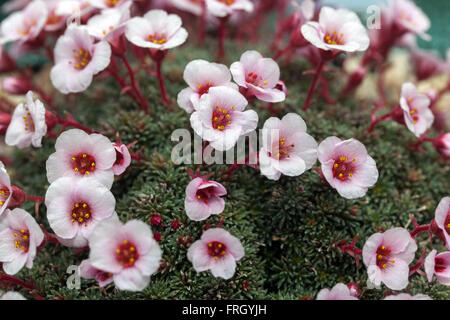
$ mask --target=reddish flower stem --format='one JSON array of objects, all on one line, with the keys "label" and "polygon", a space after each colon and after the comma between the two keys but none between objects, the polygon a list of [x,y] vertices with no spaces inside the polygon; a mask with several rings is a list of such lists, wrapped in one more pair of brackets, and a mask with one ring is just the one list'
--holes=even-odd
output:
[{"label": "reddish flower stem", "polygon": [[130,78],[131,86],[137,97],[145,113],[148,113],[148,106],[147,102],[143,97],[140,90],[139,86],[136,83],[134,72],[129,63],[127,59],[125,54],[121,54],[120,57],[124,63],[125,66],[129,74]]},{"label": "reddish flower stem", "polygon": [[308,91],[306,100],[305,101],[303,106],[303,110],[305,110],[309,109],[310,105],[310,101],[312,97],[313,93],[315,89],[321,73],[325,64],[325,63],[324,59],[321,59],[316,69],[313,80]]},{"label": "reddish flower stem", "polygon": [[67,127],[72,127],[85,131],[85,132],[90,134],[93,133],[98,133],[98,132],[82,125],[77,122],[73,120],[67,120],[60,117],[57,117],[58,123],[62,125],[64,127],[60,130],[63,131]]},{"label": "reddish flower stem", "polygon": [[139,103],[139,100],[134,96],[132,91],[126,89],[128,88],[126,87],[130,88],[126,83],[110,65],[108,68],[108,72],[113,76],[120,86],[122,90],[122,92],[124,92],[129,95],[132,99]]},{"label": "reddish flower stem", "polygon": [[206,33],[206,19],[207,15],[206,0],[202,0],[201,3],[202,10],[201,15],[199,21],[199,37],[198,39],[200,44],[202,44],[204,42]]},{"label": "reddish flower stem", "polygon": [[40,196],[36,196],[28,195],[26,196],[26,200],[38,202],[38,203],[41,202],[45,202],[45,197]]},{"label": "reddish flower stem", "polygon": [[414,229],[410,231],[410,234],[413,239],[415,239],[415,236],[423,232],[427,231],[430,238],[432,237],[431,230],[430,231],[431,224],[421,225],[418,224],[414,217],[414,216],[411,215],[410,218],[413,224],[414,228]]},{"label": "reddish flower stem", "polygon": [[426,248],[423,248],[423,250],[421,256],[415,265],[411,266],[409,269],[409,276],[410,276],[417,272],[417,273],[421,274],[419,269],[423,266],[426,254]]},{"label": "reddish flower stem", "polygon": [[227,22],[230,16],[226,16],[219,19],[220,20],[218,30],[218,54],[217,56],[218,60],[222,61],[225,56],[225,43],[224,45],[225,39]]},{"label": "reddish flower stem", "polygon": [[168,100],[165,88],[164,79],[162,75],[161,68],[162,70],[162,65],[164,58],[164,57],[161,59],[156,60],[156,66],[157,76],[161,94],[163,101],[165,104],[169,104],[169,100]]}]

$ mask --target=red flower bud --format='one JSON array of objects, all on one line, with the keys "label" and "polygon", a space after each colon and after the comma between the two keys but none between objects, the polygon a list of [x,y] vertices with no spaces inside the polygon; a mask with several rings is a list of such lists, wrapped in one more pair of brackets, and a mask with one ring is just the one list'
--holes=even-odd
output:
[{"label": "red flower bud", "polygon": [[23,95],[25,94],[32,89],[31,83],[28,79],[24,77],[19,77],[11,76],[3,79],[2,83],[2,87],[4,91],[10,94],[19,95]]},{"label": "red flower bud", "polygon": [[51,112],[47,110],[46,109],[45,115],[45,119],[47,127],[47,130],[50,131],[55,127],[58,122],[57,117]]},{"label": "red flower bud", "polygon": [[10,114],[6,113],[0,113],[0,135],[1,135],[5,134],[8,127],[10,123],[12,118]]},{"label": "red flower bud", "polygon": [[151,217],[150,222],[151,225],[161,225],[162,221],[162,220],[161,216],[157,214],[153,214]]},{"label": "red flower bud", "polygon": [[438,152],[445,157],[450,158],[450,133],[446,133],[444,134],[439,136],[435,138],[432,142],[437,152]]}]

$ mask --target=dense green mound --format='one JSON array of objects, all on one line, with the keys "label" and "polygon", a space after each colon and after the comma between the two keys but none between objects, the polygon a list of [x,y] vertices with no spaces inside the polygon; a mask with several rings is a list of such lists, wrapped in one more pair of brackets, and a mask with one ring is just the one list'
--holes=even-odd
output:
[{"label": "dense green mound", "polygon": [[[419,223],[427,223],[434,217],[434,209],[442,197],[449,194],[450,169],[430,147],[423,154],[407,147],[414,136],[402,126],[392,123],[381,124],[371,136],[365,132],[369,123],[369,110],[356,100],[342,100],[334,105],[326,105],[321,98],[313,99],[313,105],[308,112],[299,111],[312,78],[301,73],[309,66],[299,61],[281,65],[281,77],[287,85],[289,96],[286,101],[275,106],[281,116],[289,112],[298,112],[306,121],[309,133],[319,142],[332,134],[346,139],[353,137],[364,143],[377,164],[380,174],[379,182],[362,199],[348,200],[341,197],[323,181],[315,171],[311,170],[296,178],[283,177],[277,182],[269,181],[256,170],[248,167],[240,167],[229,181],[224,180],[225,165],[200,166],[202,174],[212,173],[212,179],[222,182],[228,190],[225,211],[221,216],[208,219],[210,225],[215,226],[223,216],[223,227],[241,240],[247,254],[238,264],[237,272],[231,280],[216,279],[208,272],[196,273],[186,256],[188,248],[178,242],[180,236],[190,236],[193,241],[199,238],[206,223],[190,221],[184,213],[184,191],[190,179],[184,165],[177,166],[171,163],[170,156],[174,144],[170,139],[172,131],[178,128],[190,129],[189,115],[175,105],[176,95],[185,85],[182,75],[185,64],[191,60],[201,58],[214,61],[209,49],[215,47],[215,43],[208,43],[201,49],[188,46],[173,51],[164,67],[167,89],[174,104],[170,109],[161,103],[156,79],[140,71],[138,75],[144,94],[156,114],[151,118],[137,111],[138,107],[125,95],[120,96],[118,87],[112,79],[95,81],[88,91],[67,101],[60,95],[56,101],[64,106],[82,123],[101,130],[113,140],[117,130],[126,144],[138,140],[135,151],[141,148],[147,160],[139,164],[134,162],[122,178],[115,182],[112,190],[117,200],[116,210],[122,221],[135,218],[148,222],[153,214],[161,215],[164,226],[152,226],[153,231],[162,234],[160,244],[163,251],[163,263],[160,270],[153,276],[148,288],[139,293],[118,292],[112,284],[101,290],[94,281],[82,280],[81,290],[66,288],[68,266],[79,263],[88,256],[88,251],[74,253],[74,249],[58,247],[55,251],[52,243],[39,252],[33,270],[23,269],[17,276],[25,280],[31,276],[45,298],[84,299],[217,299],[265,298],[298,299],[310,295],[314,296],[320,288],[333,286],[338,282],[362,281],[363,298],[381,298],[386,291],[368,291],[364,289],[367,277],[365,266],[356,267],[354,259],[348,255],[343,255],[334,243],[359,235],[358,248],[372,233],[392,227],[408,225],[409,215],[414,214]],[[14,166],[9,167],[13,182],[30,194],[44,195],[48,184],[45,173],[45,161],[54,149],[54,140],[46,137],[43,148],[14,151]],[[424,278],[417,275],[411,277],[407,291],[413,294],[422,292],[436,299],[449,299],[448,288],[435,284],[429,285]],[[255,102],[249,106],[260,115],[259,128],[269,116],[263,103]],[[229,44],[228,63],[239,59],[240,54],[248,48]],[[45,206],[41,204],[38,221],[49,228],[45,218]],[[336,79],[331,82],[334,97],[343,83]],[[174,232],[169,225],[175,218],[182,226]],[[25,207],[29,212],[33,212],[33,203],[27,203]]]}]

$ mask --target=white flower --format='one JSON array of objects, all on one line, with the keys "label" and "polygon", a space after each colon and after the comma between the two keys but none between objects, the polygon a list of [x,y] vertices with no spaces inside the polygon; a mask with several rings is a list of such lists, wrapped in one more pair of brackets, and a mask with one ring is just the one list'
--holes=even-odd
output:
[{"label": "white flower", "polygon": [[12,146],[16,146],[19,148],[29,147],[31,144],[35,147],[41,147],[41,141],[47,132],[47,127],[45,119],[45,115],[46,111],[44,106],[41,101],[37,99],[33,102],[33,94],[30,90],[26,96],[27,102],[19,104],[14,111],[10,125],[8,127],[5,137],[6,144]]}]

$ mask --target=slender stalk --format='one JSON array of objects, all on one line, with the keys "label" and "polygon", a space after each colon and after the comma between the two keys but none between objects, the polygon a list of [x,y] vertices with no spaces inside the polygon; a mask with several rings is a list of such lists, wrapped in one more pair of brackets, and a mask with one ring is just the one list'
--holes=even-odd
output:
[{"label": "slender stalk", "polygon": [[168,100],[165,88],[164,79],[162,75],[162,65],[164,58],[160,59],[159,58],[156,62],[156,68],[158,81],[162,98],[165,104],[169,104],[169,100]]},{"label": "slender stalk", "polygon": [[129,74],[130,78],[131,86],[137,97],[145,113],[148,113],[148,106],[147,102],[143,97],[140,90],[139,86],[136,83],[134,72],[129,63],[127,59],[125,54],[120,55],[120,56]]},{"label": "slender stalk", "polygon": [[225,56],[225,44],[224,46],[226,32],[226,28],[227,22],[229,17],[227,16],[225,17],[220,18],[220,21],[218,31],[218,60],[222,60]]},{"label": "slender stalk", "polygon": [[40,196],[36,196],[28,195],[26,196],[26,200],[38,202],[45,202],[45,197]]},{"label": "slender stalk", "polygon": [[325,63],[324,59],[321,59],[316,69],[313,80],[309,89],[306,100],[305,101],[303,106],[303,110],[305,110],[309,109],[310,105],[310,101],[315,89],[321,73],[325,64]]}]

